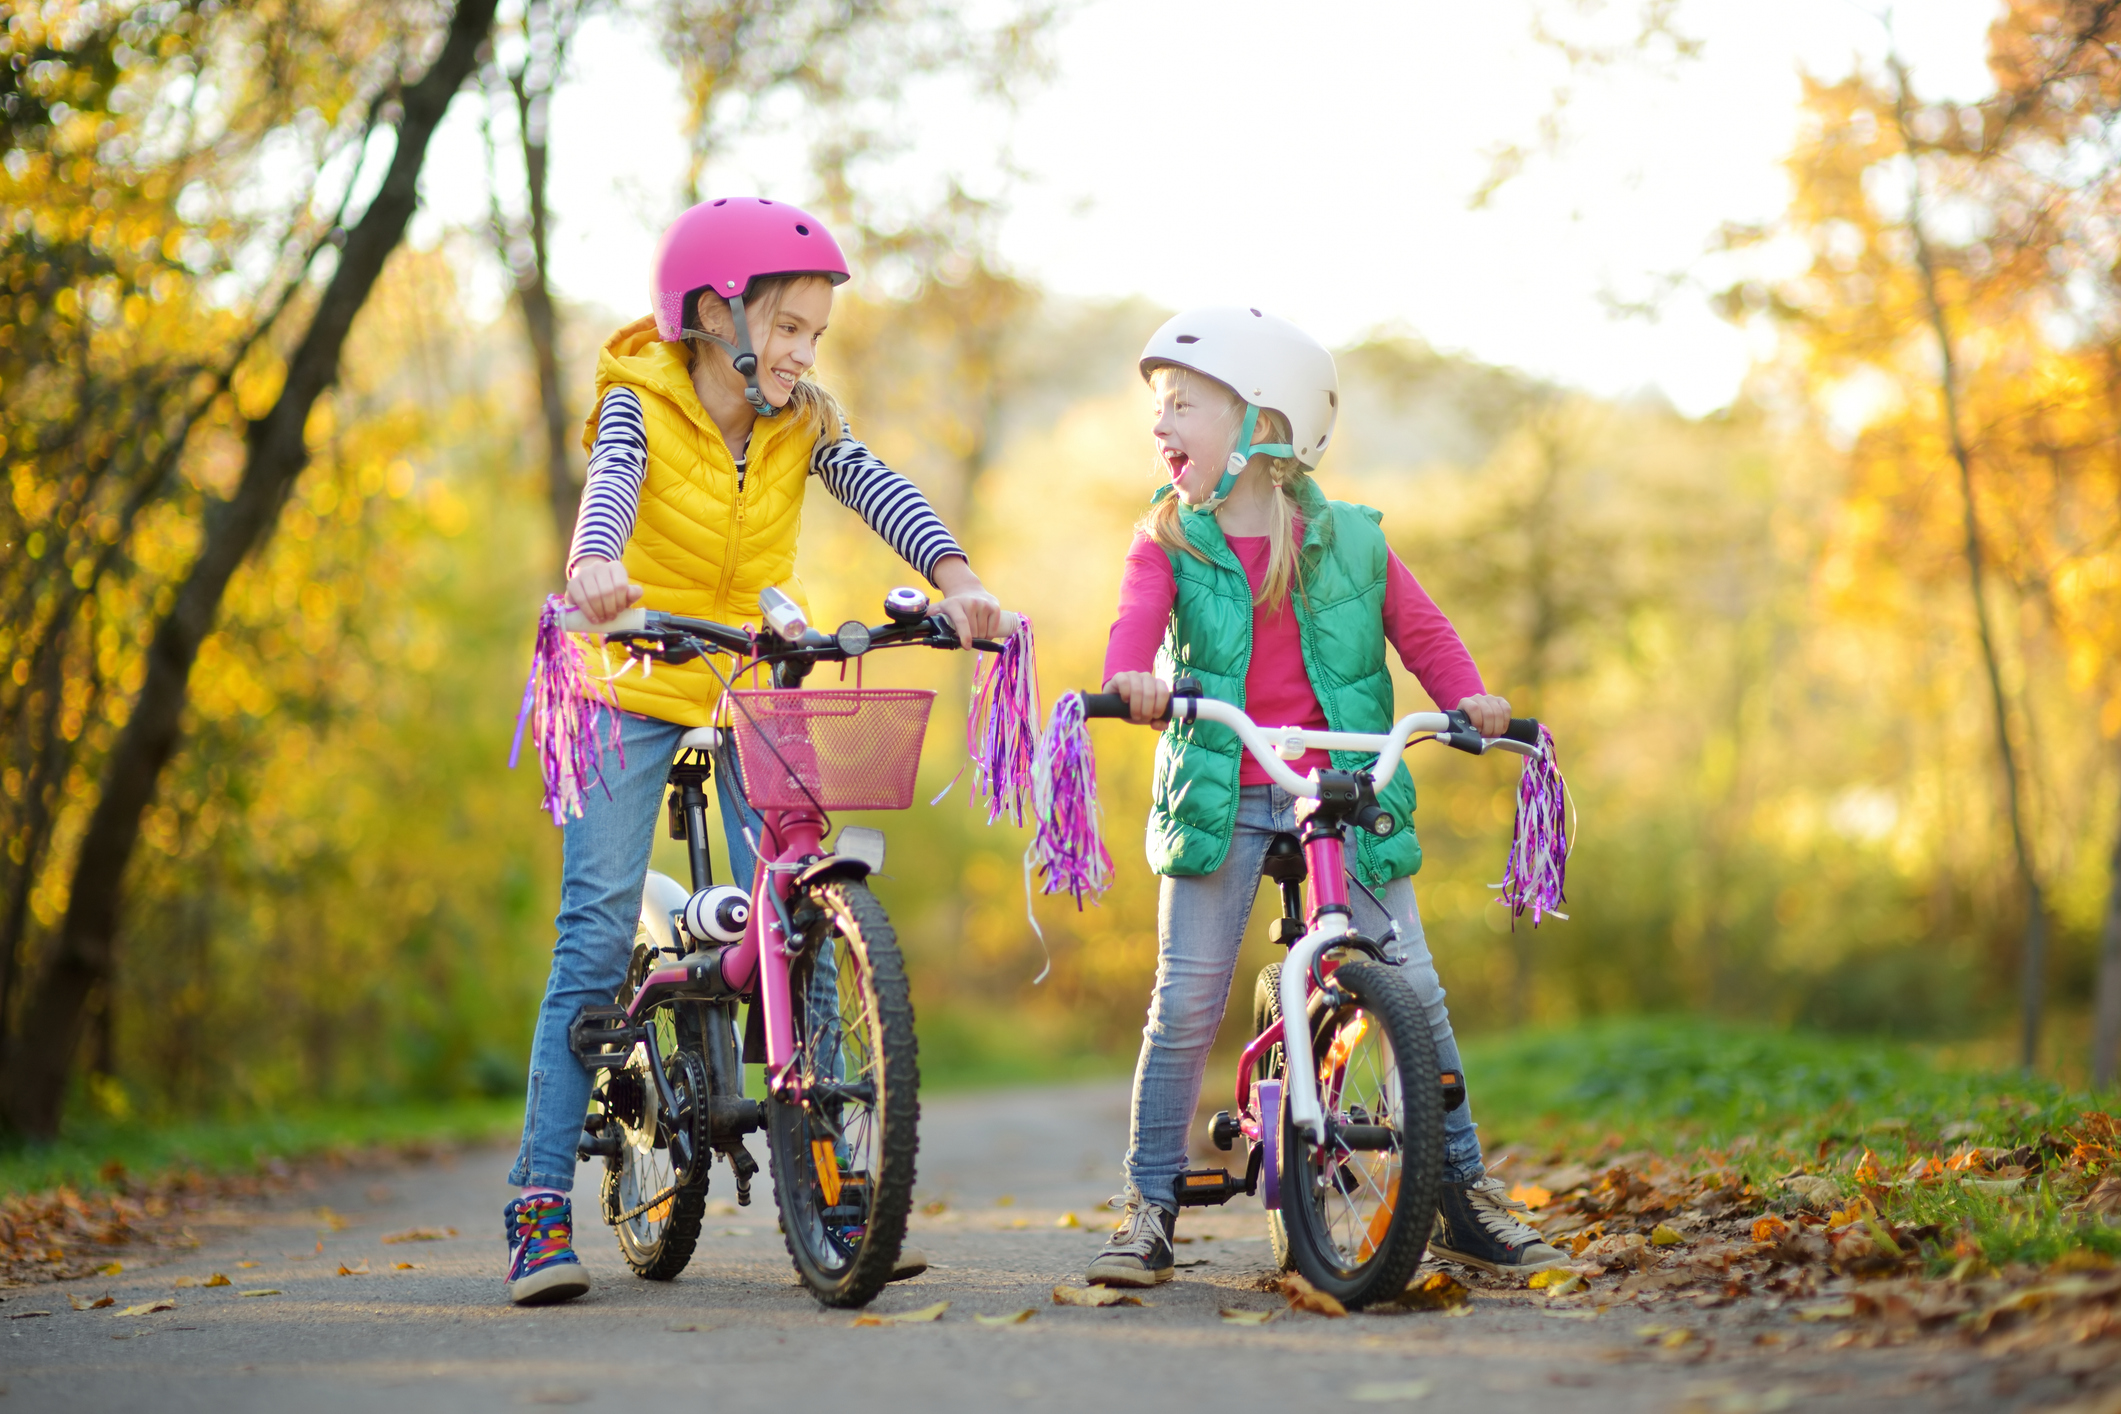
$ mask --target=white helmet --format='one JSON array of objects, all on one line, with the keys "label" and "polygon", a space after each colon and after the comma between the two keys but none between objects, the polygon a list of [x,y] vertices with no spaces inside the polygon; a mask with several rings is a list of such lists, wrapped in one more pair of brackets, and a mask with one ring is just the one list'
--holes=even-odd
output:
[{"label": "white helmet", "polygon": [[[1240,439],[1216,498],[1226,495],[1251,454],[1292,456],[1306,467],[1316,467],[1331,437],[1337,414],[1337,373],[1332,355],[1322,344],[1288,321],[1245,307],[1209,307],[1182,312],[1162,325],[1145,345],[1138,367],[1146,380],[1158,365],[1175,364],[1206,374],[1233,388],[1248,404]],[[1261,409],[1279,411],[1291,428],[1290,444],[1255,444],[1250,440]]]}]

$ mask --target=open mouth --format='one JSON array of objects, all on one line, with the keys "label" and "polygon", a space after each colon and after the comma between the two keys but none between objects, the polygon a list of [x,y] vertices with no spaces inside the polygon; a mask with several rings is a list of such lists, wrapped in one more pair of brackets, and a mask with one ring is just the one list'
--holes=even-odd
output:
[{"label": "open mouth", "polygon": [[800,374],[788,370],[776,368],[771,370],[774,377],[785,388],[792,389],[793,385],[799,380]]},{"label": "open mouth", "polygon": [[1176,482],[1182,479],[1191,466],[1190,456],[1177,448],[1166,447],[1161,450],[1172,481]]}]

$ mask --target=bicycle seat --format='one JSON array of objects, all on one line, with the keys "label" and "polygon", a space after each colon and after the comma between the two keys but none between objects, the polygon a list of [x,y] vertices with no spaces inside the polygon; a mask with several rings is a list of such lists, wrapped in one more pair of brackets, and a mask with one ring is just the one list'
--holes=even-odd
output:
[{"label": "bicycle seat", "polygon": [[681,738],[678,744],[679,750],[696,750],[711,753],[719,747],[722,737],[720,730],[713,727],[699,727],[687,731]]},{"label": "bicycle seat", "polygon": [[1263,874],[1278,884],[1301,883],[1306,879],[1307,867],[1300,843],[1293,834],[1277,833],[1270,839],[1263,862]]}]

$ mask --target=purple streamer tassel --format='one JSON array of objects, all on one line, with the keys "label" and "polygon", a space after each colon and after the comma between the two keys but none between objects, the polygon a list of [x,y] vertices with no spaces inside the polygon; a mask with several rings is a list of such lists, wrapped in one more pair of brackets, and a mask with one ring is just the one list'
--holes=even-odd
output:
[{"label": "purple streamer tassel", "polygon": [[1033,777],[1041,713],[1031,618],[1019,615],[1017,627],[1000,652],[987,661],[983,675],[977,683],[967,727],[967,751],[974,769],[973,794],[987,798],[989,825],[1008,817],[1021,828],[1032,808]]},{"label": "purple streamer tassel", "polygon": [[1042,877],[1041,892],[1070,894],[1080,911],[1086,899],[1095,902],[1112,882],[1113,861],[1103,841],[1094,754],[1085,721],[1081,693],[1067,692],[1057,701],[1040,740],[1032,772],[1035,833],[1026,862],[1034,864]]},{"label": "purple streamer tassel", "polygon": [[1568,919],[1558,908],[1565,900],[1565,871],[1571,844],[1567,834],[1567,787],[1558,766],[1552,733],[1543,723],[1540,728],[1540,756],[1527,760],[1521,775],[1511,847],[1498,901],[1511,908],[1514,923],[1529,909],[1535,929],[1545,915]]},{"label": "purple streamer tassel", "polygon": [[541,805],[559,827],[582,814],[582,794],[587,782],[602,785],[601,749],[615,750],[624,769],[619,713],[606,685],[588,671],[579,647],[560,625],[560,616],[571,607],[561,595],[549,596],[541,613],[531,667],[520,706],[509,761],[510,770],[517,766],[526,724],[541,765],[544,787]]}]

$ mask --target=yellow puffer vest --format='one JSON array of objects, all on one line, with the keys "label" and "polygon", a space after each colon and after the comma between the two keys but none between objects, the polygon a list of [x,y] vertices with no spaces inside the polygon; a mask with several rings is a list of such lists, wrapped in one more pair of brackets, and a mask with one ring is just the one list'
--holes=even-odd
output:
[{"label": "yellow puffer vest", "polygon": [[[776,584],[808,607],[793,566],[814,441],[787,416],[759,420],[752,434],[744,483],[740,492],[735,458],[699,401],[680,346],[659,340],[652,317],[644,317],[613,334],[600,353],[596,377],[596,407],[611,387],[630,387],[642,402],[648,461],[636,524],[622,559],[630,578],[645,589],[642,607],[721,622],[759,624],[759,592]],[[704,661],[658,667],[647,677],[636,666],[611,684],[621,709],[689,727],[711,724],[722,688]],[[583,641],[593,671],[601,654],[606,676],[625,664],[623,652]],[[584,433],[584,449],[594,445],[598,415],[593,408]]]}]

